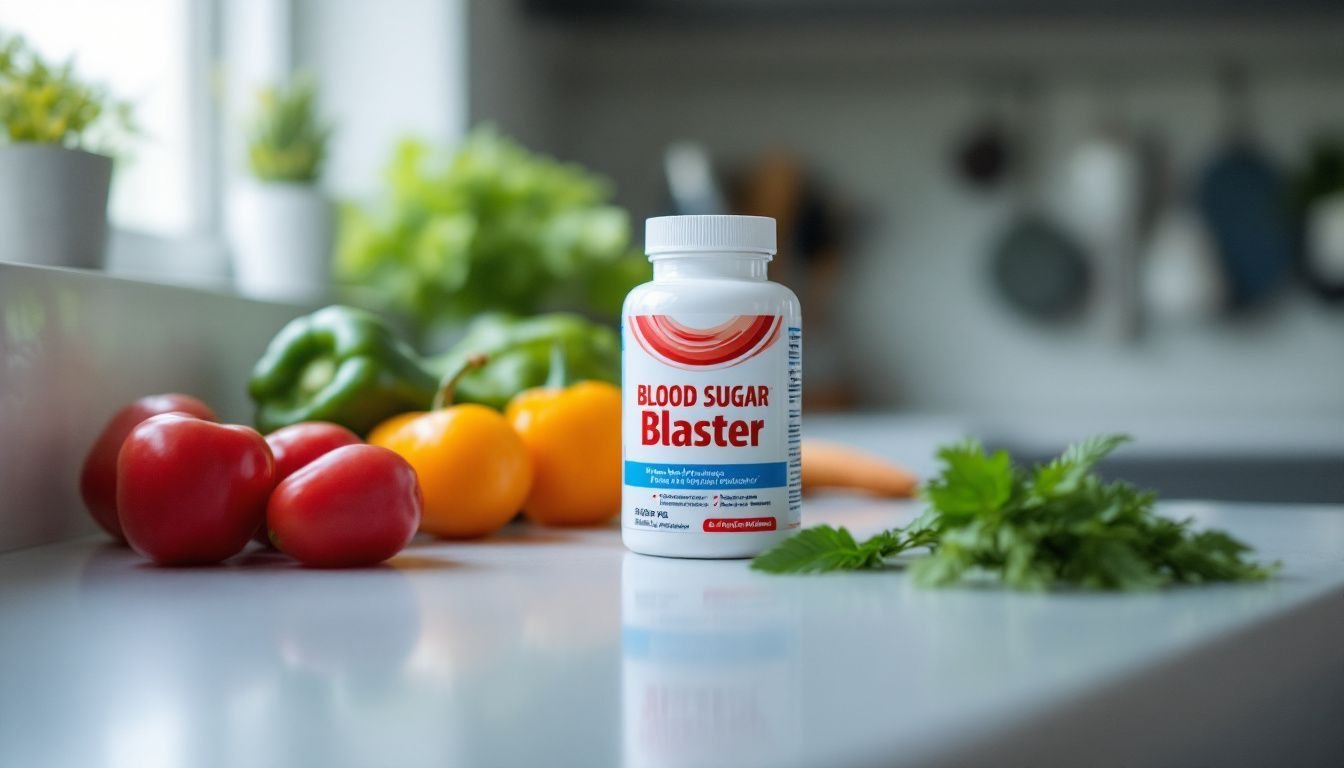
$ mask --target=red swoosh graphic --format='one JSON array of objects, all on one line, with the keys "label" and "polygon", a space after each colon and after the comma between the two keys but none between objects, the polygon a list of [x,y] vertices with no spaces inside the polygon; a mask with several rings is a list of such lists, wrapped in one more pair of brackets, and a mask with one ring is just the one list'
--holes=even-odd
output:
[{"label": "red swoosh graphic", "polygon": [[771,346],[779,336],[782,326],[782,318],[777,315],[740,315],[714,327],[701,329],[684,326],[666,315],[638,315],[630,317],[632,331],[637,341],[646,352],[668,364],[687,369],[703,369],[732,367],[753,357]]}]

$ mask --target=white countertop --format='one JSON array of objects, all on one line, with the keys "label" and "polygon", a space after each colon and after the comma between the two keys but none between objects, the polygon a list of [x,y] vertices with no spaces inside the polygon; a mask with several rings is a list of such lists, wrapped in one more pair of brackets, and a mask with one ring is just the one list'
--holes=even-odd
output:
[{"label": "white countertop", "polygon": [[[744,562],[661,560],[624,552],[616,528],[570,532],[516,524],[492,539],[466,544],[417,543],[385,569],[343,572],[306,571],[271,553],[250,553],[219,569],[158,570],[94,538],[0,555],[0,764],[20,766],[243,766],[972,765],[1344,765],[1344,738],[1338,738],[1344,675],[1344,508],[1181,504],[1164,510],[1228,529],[1285,564],[1281,577],[1265,584],[1176,589],[1157,594],[1023,594],[983,589],[920,590],[898,572],[781,577],[750,572]],[[835,499],[808,504],[807,521],[844,523],[861,532],[910,519],[915,505]]]}]

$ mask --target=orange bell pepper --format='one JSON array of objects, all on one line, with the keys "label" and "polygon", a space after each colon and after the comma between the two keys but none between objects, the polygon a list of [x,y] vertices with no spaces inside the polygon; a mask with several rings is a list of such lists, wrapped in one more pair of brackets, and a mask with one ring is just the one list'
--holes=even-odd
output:
[{"label": "orange bell pepper", "polygon": [[545,386],[526,390],[515,396],[507,406],[505,417],[522,439],[531,459],[533,480],[531,489],[523,505],[523,512],[534,522],[551,525],[593,525],[605,522],[619,512],[621,499],[621,391],[616,385],[597,381],[583,381],[567,387]]},{"label": "orange bell pepper", "polygon": [[416,471],[424,498],[421,530],[444,538],[467,538],[487,535],[503,526],[516,515],[528,493],[532,478],[531,462],[524,442],[499,412],[483,405],[469,404],[450,406],[453,388],[463,374],[485,363],[483,356],[473,358],[443,386],[430,411],[405,413],[381,422],[369,435],[367,442],[390,449],[405,458]]}]

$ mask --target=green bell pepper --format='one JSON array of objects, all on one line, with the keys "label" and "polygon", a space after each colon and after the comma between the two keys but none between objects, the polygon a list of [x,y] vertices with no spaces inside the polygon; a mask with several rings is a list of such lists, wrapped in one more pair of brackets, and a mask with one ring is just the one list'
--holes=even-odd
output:
[{"label": "green bell pepper", "polygon": [[[362,310],[336,304],[291,321],[276,335],[252,372],[248,390],[257,407],[256,424],[265,433],[300,421],[333,421],[364,435],[383,420],[404,412],[430,409],[442,378],[461,371],[469,356],[484,355],[489,364],[465,374],[457,383],[454,401],[479,403],[501,409],[521,390],[544,385],[563,386],[581,380],[619,381],[620,359],[619,339],[613,329],[572,314],[556,313],[523,318],[489,314],[478,318],[449,352],[437,358],[420,359],[381,318]],[[554,365],[561,355],[563,365]]]},{"label": "green bell pepper", "polygon": [[[455,401],[477,403],[501,409],[521,390],[544,385],[564,386],[582,380],[598,380],[620,383],[620,343],[614,328],[593,323],[576,314],[552,313],[524,318],[493,314],[480,316],[468,326],[465,334],[448,353],[429,362],[441,376],[460,369],[468,357],[474,354],[485,354],[489,364],[463,375],[455,390]],[[556,354],[563,354],[563,381],[550,379]]]},{"label": "green bell pepper", "polygon": [[248,390],[257,407],[256,425],[264,432],[304,421],[331,421],[363,435],[385,419],[405,411],[427,409],[436,392],[439,377],[425,367],[414,351],[397,337],[392,329],[376,315],[354,308],[335,304],[289,322],[274,338],[252,372]]}]

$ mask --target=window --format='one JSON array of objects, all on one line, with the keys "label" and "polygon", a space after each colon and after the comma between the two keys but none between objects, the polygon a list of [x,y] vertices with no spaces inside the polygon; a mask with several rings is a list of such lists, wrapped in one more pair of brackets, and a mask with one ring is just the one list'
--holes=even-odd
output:
[{"label": "window", "polygon": [[78,76],[105,84],[116,97],[131,100],[141,132],[117,167],[110,205],[110,218],[115,226],[168,235],[186,234],[210,227],[211,211],[209,128],[209,111],[208,51],[197,50],[210,35],[196,33],[211,4],[182,0],[42,0],[0,0],[0,30],[21,34],[46,57],[62,62],[74,54]]}]

